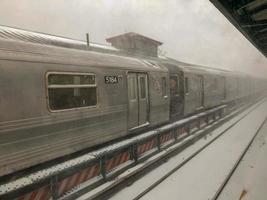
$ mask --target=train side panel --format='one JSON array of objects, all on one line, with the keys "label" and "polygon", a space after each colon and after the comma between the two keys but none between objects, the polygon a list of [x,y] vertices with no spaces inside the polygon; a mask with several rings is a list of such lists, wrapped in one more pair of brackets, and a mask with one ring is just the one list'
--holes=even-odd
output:
[{"label": "train side panel", "polygon": [[149,112],[149,120],[150,126],[153,126],[161,124],[169,121],[169,115],[170,109],[169,111],[170,103],[170,97],[169,78],[168,73],[150,72],[149,75],[149,100],[150,108],[148,112]]},{"label": "train side panel", "polygon": [[238,86],[236,77],[235,77],[231,75],[226,75],[225,79],[226,83],[225,81],[226,87],[226,101],[228,102],[232,102],[236,99],[238,98]]},{"label": "train side panel", "polygon": [[191,73],[185,72],[184,75],[184,115],[188,115],[196,112],[202,109],[203,109],[204,98],[203,95],[203,81],[202,76],[197,74]]},{"label": "train side panel", "polygon": [[[61,65],[5,61],[1,63],[1,91],[1,119],[0,142],[0,161],[1,175],[12,172],[14,170],[24,168],[30,166],[92,146],[127,134],[127,93],[126,86],[125,71],[112,70],[108,69],[104,71],[94,68]],[[74,72],[91,73],[95,75],[97,91],[97,101],[95,106],[70,110],[61,109],[57,110],[51,110],[48,103],[46,79],[45,76],[47,72]],[[117,84],[104,84],[104,75],[120,76],[121,77]]]},{"label": "train side panel", "polygon": [[205,108],[210,108],[219,105],[224,101],[225,97],[224,78],[221,76],[214,74],[206,74],[204,80],[204,102]]}]

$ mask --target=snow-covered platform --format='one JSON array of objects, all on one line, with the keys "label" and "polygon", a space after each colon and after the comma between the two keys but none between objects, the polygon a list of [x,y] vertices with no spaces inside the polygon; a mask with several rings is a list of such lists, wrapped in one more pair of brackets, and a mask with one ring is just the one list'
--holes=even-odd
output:
[{"label": "snow-covered platform", "polygon": [[263,126],[246,154],[240,163],[224,189],[218,199],[221,200],[230,200],[234,199],[239,200],[267,200],[267,121]]},{"label": "snow-covered platform", "polygon": [[[166,163],[162,165],[113,196],[112,199],[120,200],[121,199],[134,199],[162,177],[181,163],[196,151],[218,135],[223,132],[225,133],[194,157],[190,161],[180,168],[154,188],[137,199],[167,199],[169,200],[174,199],[191,200],[196,199],[201,200],[214,199],[219,189],[240,158],[248,145],[254,137],[257,130],[260,130],[249,149],[227,183],[219,197],[220,200],[224,199],[229,200],[234,199],[238,200],[243,193],[242,200],[247,199],[257,200],[260,199],[266,199],[266,194],[267,176],[266,170],[267,168],[267,145],[265,144],[267,139],[267,124],[265,120],[267,116],[267,101],[264,102],[242,113],[212,132],[209,136],[196,142],[192,147],[186,149],[178,155],[171,158]],[[237,124],[233,125],[236,120]]]}]

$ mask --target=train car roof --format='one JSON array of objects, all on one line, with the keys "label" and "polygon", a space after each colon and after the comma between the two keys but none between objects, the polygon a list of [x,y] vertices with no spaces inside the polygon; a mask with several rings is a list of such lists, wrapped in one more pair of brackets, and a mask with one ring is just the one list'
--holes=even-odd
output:
[{"label": "train car roof", "polygon": [[[70,62],[74,64],[94,64],[100,67],[101,63],[105,63],[106,67],[111,66],[121,68],[137,70],[154,71],[168,71],[164,66],[157,66],[148,64],[142,61],[142,59],[125,56],[120,50],[110,46],[93,43],[91,43],[88,47],[87,42],[83,41],[76,40],[64,37],[60,37],[52,35],[36,32],[19,29],[0,25],[0,42],[2,50],[11,51],[18,51],[25,54],[23,57],[20,53],[20,59],[24,60],[27,59],[28,61],[31,54],[31,58],[41,62],[49,57],[51,61],[58,63],[59,62],[63,62],[67,64],[66,61]],[[63,56],[68,57],[62,60]],[[17,56],[13,56],[13,60],[14,58]],[[93,59],[95,63],[92,61]]]},{"label": "train car roof", "polygon": [[247,78],[249,77],[255,79],[259,79],[261,78],[251,75],[247,74],[242,72],[223,69],[214,68],[205,66],[187,63],[183,62],[170,58],[166,57],[161,57],[163,58],[158,59],[158,62],[163,63],[167,66],[166,67],[170,68],[170,65],[172,65],[171,68],[177,68],[182,71],[186,73],[204,74],[217,75],[227,77],[232,77]]},{"label": "train car roof", "polygon": [[88,45],[86,41],[77,40],[65,37],[61,37],[49,34],[19,29],[20,28],[16,28],[0,25],[0,38],[7,39],[12,39],[12,40],[28,42],[33,43],[44,45],[56,46],[61,47],[76,49],[84,50],[88,50],[89,47],[92,50],[94,50],[102,52],[120,52],[121,50],[111,46],[94,43],[90,42],[88,47]]},{"label": "train car roof", "polygon": [[[134,57],[116,48],[111,46],[93,43],[90,42],[88,47],[87,42],[64,37],[61,37],[53,35],[30,31],[0,25],[0,39],[1,49],[6,48],[4,44],[8,41],[11,47],[6,49],[7,50],[19,51],[24,52],[25,56],[20,59],[29,59],[30,54],[32,55],[32,59],[43,61],[45,57],[49,57],[55,62],[62,62],[62,56],[66,56],[64,62],[68,61],[74,64],[92,64],[92,60],[85,57],[89,57],[95,59],[97,65],[105,59],[104,63],[108,66],[116,66],[120,68],[127,68],[136,70],[159,71],[168,71],[165,67],[170,68],[171,64],[173,68],[178,68],[182,71],[187,73],[206,74],[214,74],[226,76],[237,76],[244,77],[249,75],[238,72],[214,68],[193,64],[185,63],[171,58],[165,57],[154,58],[152,57]],[[43,58],[39,55],[43,53]],[[157,63],[150,62],[151,60]]]},{"label": "train car roof", "polygon": [[94,51],[87,51],[69,48],[65,48],[46,45],[43,45],[9,39],[0,39],[0,59],[17,60],[35,62],[41,62],[54,63],[67,64],[87,66],[106,67],[120,68],[127,70],[153,71],[158,71],[167,72],[167,68],[163,66],[159,66],[149,65],[145,63],[141,60],[137,58],[122,56],[114,54],[103,53]]},{"label": "train car roof", "polygon": [[214,75],[214,74],[227,76],[228,74],[232,73],[231,71],[227,70],[213,68],[199,65],[194,64],[186,63],[170,58],[166,57],[165,57],[153,59],[152,60],[161,64],[172,70],[176,70],[178,69],[183,72],[185,73],[204,74],[210,74]]},{"label": "train car roof", "polygon": [[[64,37],[60,37],[53,35],[30,31],[4,26],[0,26],[0,38],[16,40],[17,41],[22,41],[32,43],[36,43],[41,45],[50,46],[55,46],[73,49],[85,50],[88,51],[89,49],[86,42],[72,39]],[[222,73],[223,70],[219,70],[201,66],[197,65],[190,64],[182,62],[169,58],[148,58],[150,59],[143,58],[138,58],[141,60],[146,64],[147,64],[151,67],[155,67],[159,68],[162,66],[155,63],[147,61],[147,60],[151,59],[158,60],[162,61],[163,60],[169,64],[173,64],[179,67],[181,71],[202,74],[217,74]],[[132,58],[128,55],[127,55],[122,51],[111,46],[107,46],[98,44],[90,43],[90,48],[94,51],[108,53]]]}]

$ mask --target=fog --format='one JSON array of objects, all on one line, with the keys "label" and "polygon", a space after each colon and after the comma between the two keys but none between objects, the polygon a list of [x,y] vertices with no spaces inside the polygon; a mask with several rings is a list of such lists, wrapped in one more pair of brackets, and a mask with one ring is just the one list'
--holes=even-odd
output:
[{"label": "fog", "polygon": [[62,36],[80,40],[85,40],[85,35],[88,31],[92,42],[106,44],[105,38],[130,31],[142,34],[160,41],[164,43],[161,47],[162,51],[168,56],[182,61],[204,65],[212,67],[236,70],[261,76],[267,76],[267,60],[208,0],[98,0],[75,0],[0,0],[0,24],[30,30]]}]

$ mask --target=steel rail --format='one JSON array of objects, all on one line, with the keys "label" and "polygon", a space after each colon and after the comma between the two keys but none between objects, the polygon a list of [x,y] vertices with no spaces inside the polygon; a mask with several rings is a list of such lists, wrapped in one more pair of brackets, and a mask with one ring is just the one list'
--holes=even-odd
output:
[{"label": "steel rail", "polygon": [[262,122],[260,126],[257,130],[253,137],[251,139],[246,147],[243,151],[242,153],[236,162],[233,167],[228,174],[219,188],[216,192],[214,196],[210,199],[213,200],[217,200],[227,184],[236,170],[241,161],[248,151],[255,139],[258,134],[267,120],[267,116],[263,122]]}]

